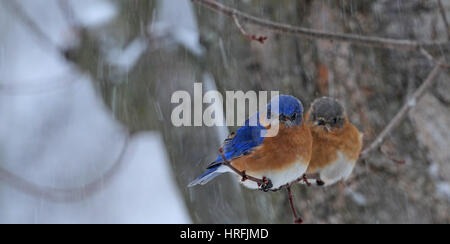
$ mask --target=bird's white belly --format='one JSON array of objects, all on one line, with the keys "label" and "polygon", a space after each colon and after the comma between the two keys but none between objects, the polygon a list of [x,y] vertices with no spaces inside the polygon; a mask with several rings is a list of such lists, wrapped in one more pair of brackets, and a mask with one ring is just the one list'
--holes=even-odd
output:
[{"label": "bird's white belly", "polygon": [[[274,170],[256,173],[248,172],[248,174],[254,177],[262,179],[264,176],[269,179],[270,179],[273,185],[272,189],[275,189],[292,182],[297,180],[299,178],[305,173],[307,169],[308,163],[305,163],[303,159],[300,159],[294,163],[289,167],[279,170]],[[245,180],[240,182],[245,186],[252,189],[259,189],[258,185],[254,182],[249,180]]]},{"label": "bird's white belly", "polygon": [[320,169],[319,171],[321,180],[326,183],[324,184],[326,185],[331,185],[341,180],[346,180],[350,175],[355,165],[356,160],[351,160],[346,157],[342,152],[339,151],[337,152],[338,156],[335,162],[330,165]]}]

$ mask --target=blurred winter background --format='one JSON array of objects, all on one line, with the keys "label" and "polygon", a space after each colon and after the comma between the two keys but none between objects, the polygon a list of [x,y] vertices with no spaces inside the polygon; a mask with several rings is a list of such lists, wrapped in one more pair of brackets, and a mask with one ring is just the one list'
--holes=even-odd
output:
[{"label": "blurred winter background", "polygon": [[[324,95],[336,96],[345,104],[350,118],[365,135],[366,146],[390,120],[432,69],[432,63],[417,52],[356,46],[340,42],[320,41],[273,33],[252,25],[243,25],[247,32],[268,36],[266,43],[250,42],[242,36],[232,20],[186,0],[0,0],[0,223],[290,223],[292,219],[285,192],[265,193],[244,189],[228,176],[222,176],[207,186],[192,188],[185,187],[210,162],[228,131],[226,127],[173,127],[169,118],[174,105],[169,102],[173,92],[179,90],[193,91],[193,82],[203,82],[205,90],[276,90],[299,97],[307,108],[314,98]],[[366,161],[359,162],[354,172],[355,182],[345,187],[338,185],[326,188],[294,186],[295,204],[307,223],[450,223],[450,95],[449,71],[444,70],[436,83],[416,105],[399,127],[390,134],[381,148],[384,153],[407,162],[400,166],[376,150]],[[442,16],[450,16],[450,1],[428,0],[321,0],[279,1],[235,0],[220,2],[253,15],[279,22],[327,31],[426,41],[450,39]],[[450,62],[447,46],[431,54]]]}]

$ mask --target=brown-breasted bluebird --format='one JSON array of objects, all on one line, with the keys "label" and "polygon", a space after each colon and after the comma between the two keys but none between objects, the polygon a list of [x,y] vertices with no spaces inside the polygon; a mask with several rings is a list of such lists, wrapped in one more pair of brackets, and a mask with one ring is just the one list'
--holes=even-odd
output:
[{"label": "brown-breasted bluebird", "polygon": [[313,139],[312,155],[310,163],[307,170],[307,175],[315,175],[318,185],[330,185],[342,180],[346,180],[350,175],[359,156],[362,146],[362,134],[358,130],[348,119],[342,105],[335,99],[327,97],[323,97],[315,100],[312,104],[310,109],[306,115],[307,124],[310,129]]},{"label": "brown-breasted bluebird", "polygon": [[[303,118],[303,107],[301,101],[292,96],[285,95],[281,95],[271,100],[266,110],[256,114],[246,120],[245,125],[241,127],[234,133],[230,137],[225,140],[223,147],[223,155],[218,156],[208,167],[208,170],[188,185],[189,187],[199,184],[203,185],[222,173],[231,172],[237,174],[224,164],[223,156],[236,169],[246,174],[257,178],[270,179],[272,189],[278,189],[285,185],[293,182],[302,177],[306,170],[311,157],[312,145],[312,136]],[[271,137],[261,136],[267,128],[260,120],[264,115],[269,119],[278,119],[279,123],[278,135]],[[246,187],[257,189],[260,187],[255,181],[243,180],[242,182]],[[249,122],[250,118],[255,119],[255,115],[258,122],[256,126],[251,126]],[[273,106],[278,106],[278,113],[272,114]]]}]

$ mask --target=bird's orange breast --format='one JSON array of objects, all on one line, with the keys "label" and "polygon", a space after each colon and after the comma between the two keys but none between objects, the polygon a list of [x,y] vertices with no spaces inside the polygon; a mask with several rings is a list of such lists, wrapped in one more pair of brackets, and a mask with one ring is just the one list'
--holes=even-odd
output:
[{"label": "bird's orange breast", "polygon": [[307,172],[310,173],[317,173],[318,170],[327,166],[335,162],[338,158],[338,151],[344,154],[350,163],[356,161],[359,156],[360,151],[362,147],[362,143],[361,134],[355,126],[349,122],[346,117],[345,122],[342,128],[334,130],[330,132],[325,131],[324,129],[318,126],[314,126],[311,122],[306,123],[310,129],[313,139],[312,154],[310,163]]},{"label": "bird's orange breast", "polygon": [[265,137],[263,144],[256,148],[251,154],[235,159],[230,163],[239,170],[244,170],[247,172],[261,172],[275,170],[282,170],[291,166],[297,162],[301,162],[307,165],[311,157],[312,145],[312,137],[308,127],[303,123],[302,125],[289,128],[284,127],[284,125],[281,125],[277,136],[273,137]]}]

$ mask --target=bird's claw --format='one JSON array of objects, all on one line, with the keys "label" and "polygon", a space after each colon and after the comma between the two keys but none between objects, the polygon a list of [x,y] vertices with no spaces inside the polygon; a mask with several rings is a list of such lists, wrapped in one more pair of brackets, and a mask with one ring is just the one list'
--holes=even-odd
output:
[{"label": "bird's claw", "polygon": [[311,186],[311,183],[309,182],[307,177],[306,174],[304,174],[296,180],[299,182],[302,182],[308,186],[308,187]]},{"label": "bird's claw", "polygon": [[311,186],[311,183],[309,182],[307,177],[306,174],[303,174],[302,179],[304,182],[308,187]]},{"label": "bird's claw", "polygon": [[272,182],[271,181],[271,180],[264,176],[263,175],[262,182],[264,183],[258,184],[258,185],[262,191],[266,192],[270,190],[273,186]]},{"label": "bird's claw", "polygon": [[241,181],[243,182],[247,180],[248,178],[245,171],[246,170],[242,171],[242,176]]},{"label": "bird's claw", "polygon": [[316,182],[318,186],[322,186],[325,185],[325,182],[320,179],[317,179]]}]

